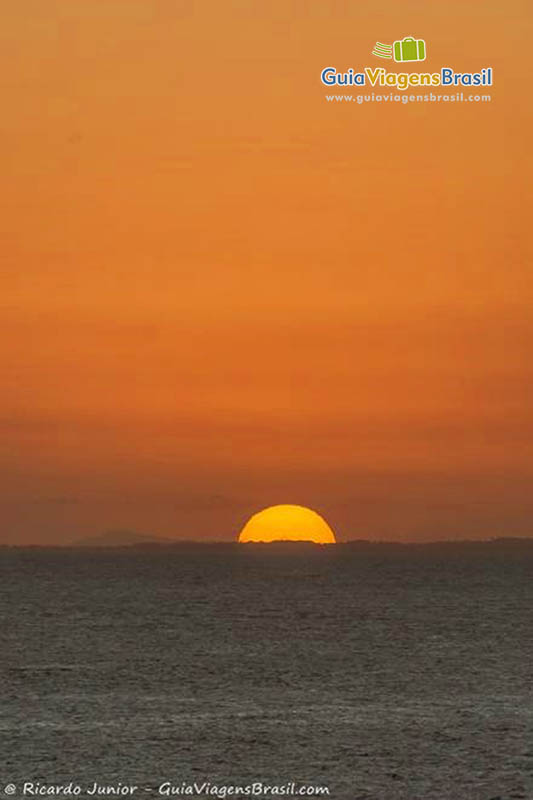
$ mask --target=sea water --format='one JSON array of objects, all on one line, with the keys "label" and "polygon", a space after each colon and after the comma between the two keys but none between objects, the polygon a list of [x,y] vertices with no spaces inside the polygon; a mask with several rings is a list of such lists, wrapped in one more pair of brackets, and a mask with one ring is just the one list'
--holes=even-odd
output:
[{"label": "sea water", "polygon": [[26,797],[28,783],[45,789],[32,796],[44,796],[53,786],[79,788],[78,796],[97,796],[96,786],[115,796],[229,796],[229,788],[270,787],[289,795],[303,787],[325,787],[338,800],[477,800],[533,798],[533,548],[525,545],[462,545],[432,547],[195,545],[158,548],[76,549],[1,549],[1,653],[0,790]]}]

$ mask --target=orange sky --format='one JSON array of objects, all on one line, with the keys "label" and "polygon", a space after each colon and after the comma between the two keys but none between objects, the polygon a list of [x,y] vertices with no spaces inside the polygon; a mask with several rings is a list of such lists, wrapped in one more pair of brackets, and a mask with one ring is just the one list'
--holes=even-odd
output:
[{"label": "orange sky", "polygon": [[[0,35],[2,95],[2,309],[1,474],[4,498],[2,542],[65,542],[118,526],[181,538],[235,538],[248,513],[279,502],[309,505],[324,514],[340,538],[430,539],[530,535],[533,419],[530,198],[532,125],[530,71],[531,7],[520,0],[436,4],[293,0],[205,2],[186,0],[33,0],[4,9]],[[495,68],[491,104],[327,104],[319,71],[385,65],[369,55],[375,41],[389,42],[410,34],[425,38],[429,55],[423,70]]]}]

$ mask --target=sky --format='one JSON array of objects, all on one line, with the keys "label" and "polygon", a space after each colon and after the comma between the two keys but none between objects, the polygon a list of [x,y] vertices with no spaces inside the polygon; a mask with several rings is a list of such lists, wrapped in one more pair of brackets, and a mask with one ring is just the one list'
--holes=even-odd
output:
[{"label": "sky", "polygon": [[[0,30],[0,78],[2,85],[1,306],[0,387],[2,543],[62,544],[117,528],[181,539],[234,540],[249,515],[266,506],[287,503],[309,506],[324,515],[339,539],[421,541],[531,535],[533,459],[532,280],[530,195],[532,116],[529,53],[533,18],[526,0],[449,0],[446,4],[291,0],[205,0],[30,0],[3,8]],[[492,65],[491,103],[332,103],[319,79],[322,68],[397,67],[370,55],[375,41],[389,43],[409,35],[426,39],[427,61],[405,71],[476,71]]]}]

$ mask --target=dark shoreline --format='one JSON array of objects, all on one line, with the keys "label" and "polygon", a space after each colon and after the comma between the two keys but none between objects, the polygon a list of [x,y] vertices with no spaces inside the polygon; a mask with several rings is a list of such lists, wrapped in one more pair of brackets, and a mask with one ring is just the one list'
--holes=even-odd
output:
[{"label": "dark shoreline", "polygon": [[397,550],[468,549],[472,550],[485,548],[494,549],[506,548],[519,549],[533,549],[533,537],[500,537],[486,540],[438,540],[430,542],[406,541],[408,542],[361,540],[348,540],[338,542],[334,545],[317,544],[310,541],[296,542],[292,541],[240,543],[236,541],[206,540],[182,540],[158,542],[150,541],[127,544],[81,543],[51,544],[0,544],[0,550],[8,549],[31,550],[74,550],[78,551],[111,550],[151,550],[156,551],[190,549],[213,549],[217,548],[247,550],[266,549],[270,550],[327,549],[333,548],[369,550]]}]

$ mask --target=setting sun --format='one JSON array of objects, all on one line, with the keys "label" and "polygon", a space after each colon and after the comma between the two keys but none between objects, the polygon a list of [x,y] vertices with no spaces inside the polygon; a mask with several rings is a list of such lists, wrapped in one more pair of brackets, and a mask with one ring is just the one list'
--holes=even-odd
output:
[{"label": "setting sun", "polygon": [[257,513],[250,518],[239,535],[239,542],[307,541],[322,544],[331,544],[336,542],[333,531],[321,516],[311,509],[296,505],[277,505],[265,509]]}]

